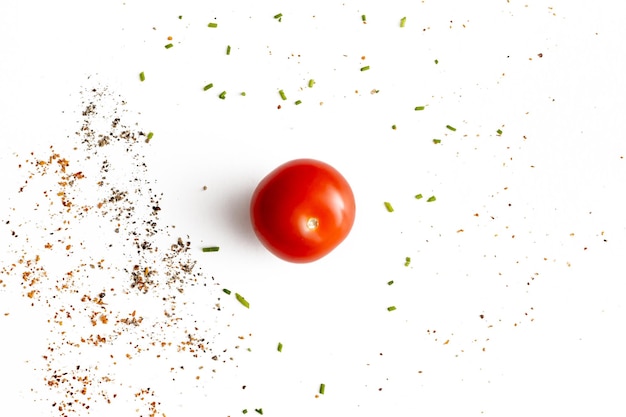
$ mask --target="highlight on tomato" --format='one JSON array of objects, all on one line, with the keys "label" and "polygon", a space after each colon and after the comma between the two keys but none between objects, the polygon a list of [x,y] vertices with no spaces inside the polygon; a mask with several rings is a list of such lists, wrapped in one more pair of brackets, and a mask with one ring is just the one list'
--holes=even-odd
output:
[{"label": "highlight on tomato", "polygon": [[355,199],[351,188],[346,180],[335,168],[321,161],[310,159],[296,159],[280,165],[260,181],[251,198],[250,211],[251,222],[255,233],[263,245],[276,256],[289,262],[302,263],[315,261],[325,256],[338,246],[348,235],[353,225],[355,217]]}]

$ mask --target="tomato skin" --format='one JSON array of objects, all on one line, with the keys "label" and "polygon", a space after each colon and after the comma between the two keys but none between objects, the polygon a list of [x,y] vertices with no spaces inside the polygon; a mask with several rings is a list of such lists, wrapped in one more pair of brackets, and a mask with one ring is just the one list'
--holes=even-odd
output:
[{"label": "tomato skin", "polygon": [[250,215],[253,228],[260,241],[270,252],[284,260],[297,263],[312,262],[325,256],[341,243],[348,235],[354,222],[355,214],[355,200],[349,184],[338,171],[326,163],[311,159],[297,159],[286,163],[278,167],[261,180],[251,197]]}]

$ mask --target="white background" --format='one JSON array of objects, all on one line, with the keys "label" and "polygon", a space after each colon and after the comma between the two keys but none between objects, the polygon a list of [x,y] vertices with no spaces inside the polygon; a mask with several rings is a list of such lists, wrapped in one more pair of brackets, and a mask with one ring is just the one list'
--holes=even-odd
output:
[{"label": "white background", "polygon": [[[151,386],[160,416],[233,416],[262,407],[266,416],[431,416],[626,415],[625,391],[626,351],[624,284],[626,144],[623,123],[626,105],[625,27],[613,1],[489,1],[297,2],[25,1],[5,0],[0,7],[0,157],[2,204],[2,268],[12,263],[27,242],[12,238],[6,220],[27,222],[34,203],[17,192],[25,177],[17,166],[33,152],[45,155],[50,147],[69,150],[82,107],[80,91],[96,84],[122,96],[141,129],[156,133],[149,145],[140,147],[149,169],[144,174],[162,196],[160,221],[189,236],[206,281],[220,283],[196,289],[182,318],[210,327],[216,347],[242,345],[225,364],[215,365],[209,354],[195,358],[172,351],[158,359],[151,353],[113,365],[101,358],[123,349],[113,343],[97,350],[99,357],[64,357],[68,367],[87,360],[106,368],[116,381],[103,388],[120,396],[108,406],[93,398],[90,411],[78,407],[75,415],[151,415],[145,402],[124,393]],[[247,218],[249,198],[257,182],[277,165],[300,156],[321,159],[335,166],[351,183],[357,203],[357,219],[349,238],[329,256],[313,264],[291,265],[271,256],[255,238]],[[4,409],[25,416],[61,416],[50,406],[64,394],[46,388],[42,355],[59,334],[48,321],[54,311],[25,297],[18,274],[0,275],[0,397]],[[221,286],[243,294],[250,303],[249,311],[221,292]],[[22,233],[41,233],[44,218],[23,226]],[[98,245],[97,233],[82,237],[86,250]],[[220,245],[218,253],[201,253],[201,246]],[[326,383],[326,393],[316,399],[319,383]],[[222,312],[211,308],[220,296]],[[385,200],[394,206],[393,214],[384,209]]]}]

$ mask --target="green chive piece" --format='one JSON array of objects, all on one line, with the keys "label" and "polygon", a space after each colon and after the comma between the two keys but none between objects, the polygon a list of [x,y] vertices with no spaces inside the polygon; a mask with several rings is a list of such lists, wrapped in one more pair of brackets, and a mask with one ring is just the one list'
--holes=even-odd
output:
[{"label": "green chive piece", "polygon": [[153,138],[154,134],[153,132],[149,132],[147,135],[146,142],[148,142]]},{"label": "green chive piece", "polygon": [[396,310],[396,307],[394,306],[391,306],[387,307],[388,312],[389,311],[393,311]]},{"label": "green chive piece", "polygon": [[231,47],[230,45],[227,45],[226,54],[229,55],[230,55]]},{"label": "green chive piece", "polygon": [[249,303],[244,297],[237,293],[235,293],[236,298],[244,307],[249,308]]},{"label": "green chive piece", "polygon": [[457,130],[456,128],[451,126],[452,125],[446,125],[446,128],[452,131],[456,131]]},{"label": "green chive piece", "polygon": [[164,48],[168,49],[172,48],[174,45],[171,43],[168,44],[164,46],[166,47]]},{"label": "green chive piece", "polygon": [[182,17],[184,16],[180,15],[178,17],[179,20],[182,20]]},{"label": "green chive piece", "polygon": [[226,93],[226,91],[223,91],[223,92],[219,94],[219,98],[221,99],[225,99]]},{"label": "green chive piece", "polygon": [[440,63],[439,62],[438,59],[435,59],[434,62],[436,64]]},{"label": "green chive piece", "polygon": [[251,352],[251,348],[249,346],[247,349],[248,352]]},{"label": "green chive piece", "polygon": [[424,196],[420,193],[421,194],[418,194],[414,197],[417,199],[422,199],[423,197]]},{"label": "green chive piece", "polygon": [[279,94],[282,100],[287,100],[287,98],[283,90],[279,90]]},{"label": "green chive piece", "polygon": [[219,24],[215,23],[212,22],[208,24],[208,27],[211,28],[216,28],[219,26],[217,25]]},{"label": "green chive piece", "polygon": [[246,96],[246,93],[245,92],[241,92],[241,96]]},{"label": "green chive piece", "polygon": [[498,129],[497,132],[498,135],[502,135],[502,133],[503,133],[501,129]]},{"label": "green chive piece", "polygon": [[297,100],[296,102],[295,100],[295,105],[298,105],[302,103],[302,101],[301,100]]},{"label": "green chive piece", "polygon": [[206,247],[202,248],[202,251],[205,252],[215,252],[219,251],[220,248],[218,246],[214,246],[212,247]]},{"label": "green chive piece", "polygon": [[223,292],[229,295],[231,294],[231,291],[225,288],[224,287]]},{"label": "green chive piece", "polygon": [[263,411],[262,408],[258,408],[260,409],[255,409],[255,411],[261,415],[263,415]]},{"label": "green chive piece", "polygon": [[387,285],[393,285],[394,281],[392,280],[391,280],[387,282]]},{"label": "green chive piece", "polygon": [[433,143],[436,144],[437,144],[441,143],[441,139],[433,139]]},{"label": "green chive piece", "polygon": [[282,352],[283,345],[280,341],[277,346],[277,348],[278,352]]},{"label": "green chive piece", "polygon": [[323,383],[321,383],[319,389],[319,394],[324,395],[325,391],[325,384]]},{"label": "green chive piece", "polygon": [[392,203],[386,202],[384,202],[384,206],[385,206],[388,212],[393,212],[394,210],[391,204]]},{"label": "green chive piece", "polygon": [[145,76],[144,72],[140,72],[139,77],[139,78],[141,82],[145,81]]},{"label": "green chive piece", "polygon": [[366,71],[370,69],[370,66],[363,66],[365,67],[362,67],[361,66],[360,71]]},{"label": "green chive piece", "polygon": [[406,257],[405,260],[405,262],[404,266],[407,267],[410,265],[411,259],[410,257]]},{"label": "green chive piece", "polygon": [[428,202],[432,202],[436,201],[436,197],[434,196],[432,196],[428,198],[427,201]]},{"label": "green chive piece", "polygon": [[308,87],[311,88],[312,88],[315,83],[316,82],[312,79],[310,79],[308,83]]},{"label": "green chive piece", "polygon": [[364,13],[361,17],[363,22],[366,22],[366,16]]},{"label": "green chive piece", "polygon": [[213,83],[208,83],[210,84],[205,85],[203,88],[204,91],[206,91],[213,87]]},{"label": "green chive piece", "polygon": [[421,111],[425,110],[425,106],[417,106],[416,108],[415,106],[415,111]]},{"label": "green chive piece", "polygon": [[404,18],[401,18],[400,23],[400,27],[403,28],[405,27],[406,19],[406,17],[402,17]]},{"label": "green chive piece", "polygon": [[243,415],[244,414],[247,414],[248,411],[249,410],[246,409],[242,410]]},{"label": "green chive piece", "polygon": [[283,13],[279,13],[275,15],[274,18],[275,19],[281,19],[283,15],[281,14]]},{"label": "green chive piece", "polygon": [[392,129],[395,130],[397,129],[397,127],[394,123],[394,125],[392,125]]}]

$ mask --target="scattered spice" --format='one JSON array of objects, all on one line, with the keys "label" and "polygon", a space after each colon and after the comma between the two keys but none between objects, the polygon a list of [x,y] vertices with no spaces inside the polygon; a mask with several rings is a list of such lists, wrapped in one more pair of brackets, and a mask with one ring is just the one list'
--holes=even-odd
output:
[{"label": "scattered spice", "polygon": [[237,293],[235,293],[236,298],[244,307],[249,308],[249,303],[244,297]]}]

